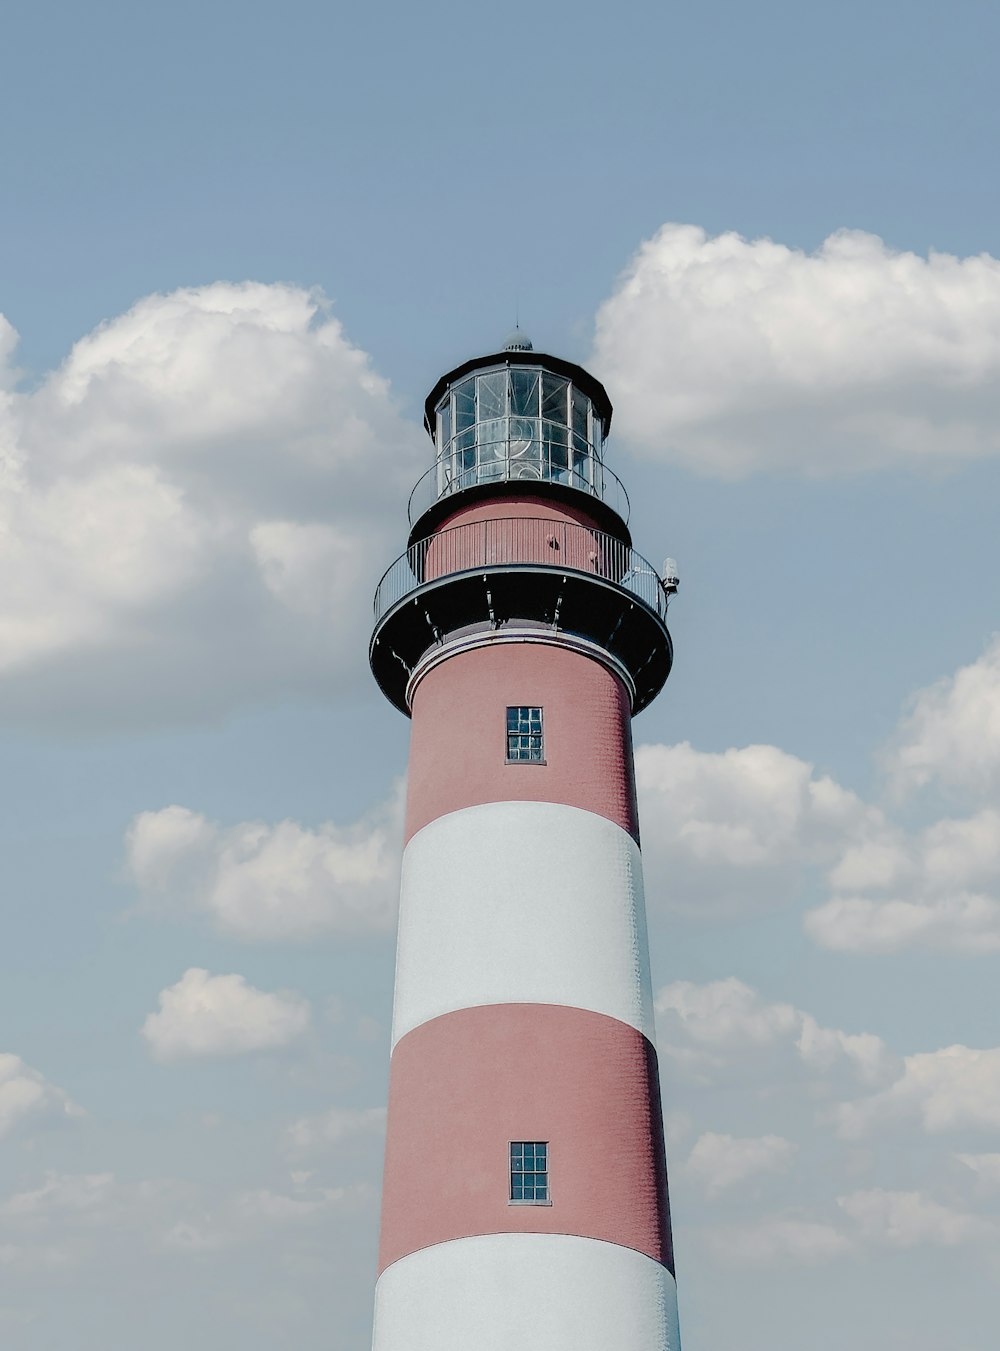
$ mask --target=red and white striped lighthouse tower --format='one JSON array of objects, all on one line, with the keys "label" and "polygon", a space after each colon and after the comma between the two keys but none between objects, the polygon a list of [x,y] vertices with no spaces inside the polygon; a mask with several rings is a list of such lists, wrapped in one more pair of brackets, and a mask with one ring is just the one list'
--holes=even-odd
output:
[{"label": "red and white striped lighthouse tower", "polygon": [[378,585],[370,664],[385,695],[412,718],[374,1351],[678,1351],[679,1342],[630,730],[631,716],[654,698],[669,674],[673,649],[665,621],[673,570],[665,581],[631,546],[625,490],[602,462],[612,409],[603,386],[579,366],[533,351],[520,332],[498,353],[466,362],[440,380],[428,398],[426,423],[437,457],[411,498],[409,546]]}]

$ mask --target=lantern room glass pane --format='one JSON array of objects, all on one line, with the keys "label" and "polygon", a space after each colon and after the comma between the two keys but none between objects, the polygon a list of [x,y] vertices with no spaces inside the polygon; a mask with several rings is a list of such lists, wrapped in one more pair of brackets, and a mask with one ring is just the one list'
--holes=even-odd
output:
[{"label": "lantern room glass pane", "polygon": [[542,377],[542,417],[550,421],[567,425],[567,396],[568,382],[545,371]]},{"label": "lantern room glass pane", "polygon": [[586,396],[574,387],[572,394],[572,424],[574,433],[586,439],[588,431],[588,415],[590,404]]},{"label": "lantern room glass pane", "polygon": [[548,423],[543,423],[546,455],[553,475],[558,478],[566,473],[568,467],[568,432],[565,426],[559,426]]},{"label": "lantern room glass pane", "polygon": [[589,444],[584,436],[574,435],[573,440],[573,469],[575,473],[589,482],[591,477],[590,466],[591,457]]},{"label": "lantern room glass pane", "polygon": [[507,370],[501,370],[478,376],[477,381],[479,405],[478,416],[480,421],[485,421],[503,416],[506,412]]},{"label": "lantern room glass pane", "polygon": [[455,431],[462,431],[475,425],[476,418],[475,397],[475,380],[471,378],[462,382],[455,387]]},{"label": "lantern room glass pane", "polygon": [[438,409],[437,443],[439,454],[446,449],[451,437],[451,413],[450,400],[446,400]]},{"label": "lantern room glass pane", "polygon": [[515,415],[534,417],[539,414],[539,371],[514,367],[511,372],[511,413]]}]

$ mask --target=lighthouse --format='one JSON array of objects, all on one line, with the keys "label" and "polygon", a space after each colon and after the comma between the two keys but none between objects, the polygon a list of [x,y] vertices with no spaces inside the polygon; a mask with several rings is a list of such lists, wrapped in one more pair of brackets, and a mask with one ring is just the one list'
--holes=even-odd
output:
[{"label": "lighthouse", "polygon": [[666,609],[677,580],[672,564],[659,571],[632,547],[627,494],[604,460],[613,407],[602,384],[577,364],[539,353],[519,330],[499,352],[467,361],[438,380],[425,405],[434,461],[411,494],[409,543],[378,584],[369,660],[385,697],[412,719],[373,1351],[680,1351],[630,723],[663,687],[673,661]]}]

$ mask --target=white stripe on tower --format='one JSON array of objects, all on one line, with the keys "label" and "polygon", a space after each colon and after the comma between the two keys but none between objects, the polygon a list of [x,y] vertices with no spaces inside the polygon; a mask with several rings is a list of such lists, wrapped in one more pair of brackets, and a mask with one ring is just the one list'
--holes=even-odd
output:
[{"label": "white stripe on tower", "polygon": [[377,1288],[373,1351],[559,1351],[680,1351],[674,1278],[663,1265],[629,1249],[574,1236],[539,1234],[504,1234],[468,1238],[420,1250],[384,1271]]},{"label": "white stripe on tower", "polygon": [[510,801],[485,804],[450,813],[427,825],[408,842],[403,859],[393,1043],[428,1019],[462,1008],[514,1001],[568,1005],[618,1018],[652,1039],[653,1031],[640,854],[636,842],[620,826],[591,812],[557,803]]}]

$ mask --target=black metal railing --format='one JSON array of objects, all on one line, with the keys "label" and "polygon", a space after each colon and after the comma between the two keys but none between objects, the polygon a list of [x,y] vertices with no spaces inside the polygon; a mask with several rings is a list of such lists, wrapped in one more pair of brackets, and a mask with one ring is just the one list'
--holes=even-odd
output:
[{"label": "black metal railing", "polygon": [[410,496],[408,513],[411,526],[438,501],[483,484],[516,483],[529,490],[533,484],[550,483],[580,491],[605,503],[627,524],[630,510],[627,492],[618,477],[595,456],[584,461],[581,467],[570,467],[566,462],[566,448],[562,447],[562,461],[546,453],[546,447],[537,442],[528,443],[524,452],[509,453],[509,442],[505,441],[492,446],[475,448],[481,459],[471,467],[456,470],[454,459],[440,459],[419,479]]},{"label": "black metal railing", "polygon": [[578,524],[556,519],[511,517],[460,524],[415,543],[389,566],[375,590],[374,609],[376,626],[390,610],[423,585],[457,574],[504,567],[529,566],[586,574],[614,584],[652,610],[662,620],[666,619],[669,598],[659,574],[647,560],[615,536]]}]

